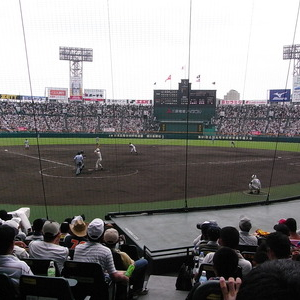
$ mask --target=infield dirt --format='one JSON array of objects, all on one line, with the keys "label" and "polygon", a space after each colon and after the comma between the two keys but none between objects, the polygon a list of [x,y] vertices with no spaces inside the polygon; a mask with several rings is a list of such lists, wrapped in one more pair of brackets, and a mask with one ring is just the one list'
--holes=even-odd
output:
[{"label": "infield dirt", "polygon": [[[75,205],[131,203],[174,200],[247,190],[248,184],[252,174],[256,174],[261,180],[263,187],[299,183],[300,158],[298,153],[286,152],[277,152],[274,158],[274,151],[235,148],[203,147],[191,146],[187,148],[180,146],[157,146],[141,145],[137,147],[138,155],[130,153],[128,145],[101,145],[103,171],[94,170],[96,158],[93,145],[48,145],[39,147],[31,146],[29,150],[25,150],[22,146],[7,147],[0,150],[2,155],[0,162],[1,174],[0,187],[2,202],[16,204],[29,204],[43,205],[45,198],[48,205],[71,204]],[[75,176],[73,157],[81,149],[86,154],[85,167],[81,175]]]}]

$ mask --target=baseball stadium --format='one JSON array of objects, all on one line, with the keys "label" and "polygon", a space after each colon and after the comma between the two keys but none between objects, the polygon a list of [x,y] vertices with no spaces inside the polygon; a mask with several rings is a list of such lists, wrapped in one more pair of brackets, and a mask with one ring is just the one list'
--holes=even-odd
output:
[{"label": "baseball stadium", "polygon": [[[122,28],[123,16],[116,13],[120,9],[108,1],[95,13],[84,7],[83,14],[91,22],[103,12],[103,24],[75,26],[72,13],[67,14],[73,27],[60,31],[66,25],[52,18],[42,26],[48,40],[57,39],[49,51],[39,42],[41,60],[36,52],[35,35],[39,18],[35,21],[30,16],[28,4],[18,4],[21,14],[18,18],[24,49],[25,63],[19,64],[19,69],[27,74],[29,85],[24,90],[19,83],[9,88],[12,78],[2,82],[0,93],[0,170],[1,211],[13,215],[24,211],[30,224],[36,219],[53,220],[61,224],[80,216],[87,224],[98,218],[119,231],[129,244],[134,244],[139,255],[148,259],[152,275],[176,274],[183,262],[190,262],[193,255],[193,240],[198,234],[203,221],[216,222],[221,226],[237,226],[240,219],[246,216],[252,220],[252,230],[263,236],[271,232],[276,221],[286,217],[297,217],[299,213],[300,187],[300,70],[299,45],[283,46],[283,60],[294,61],[294,66],[291,87],[281,78],[281,86],[268,86],[265,99],[247,98],[232,88],[223,98],[212,76],[218,77],[219,67],[212,62],[213,76],[208,65],[206,71],[210,74],[206,83],[195,69],[194,65],[211,59],[202,54],[202,44],[194,48],[189,35],[200,28],[198,17],[192,23],[194,10],[186,11],[181,25],[189,29],[175,37],[160,36],[161,48],[155,53],[176,51],[182,41],[188,52],[180,51],[168,67],[178,64],[178,57],[187,56],[180,72],[175,72],[161,80],[149,76],[147,86],[148,96],[126,96],[127,88],[136,94],[145,88],[145,83],[129,86],[127,79],[140,77],[148,69],[140,67],[139,58],[131,44],[141,37],[140,28],[129,21],[125,22],[138,35],[127,42]],[[59,54],[59,60],[69,64],[68,75],[45,70],[49,52]],[[142,61],[152,61],[148,46],[161,29],[156,29],[139,52],[147,52]],[[256,89],[237,71],[241,89]],[[127,71],[136,58],[136,74],[117,71],[123,63]],[[86,41],[88,48],[77,47],[84,36],[91,34]],[[82,10],[74,6],[78,22],[83,22],[79,17]],[[164,65],[158,56],[154,69]],[[170,42],[172,47],[164,49],[164,42]],[[103,31],[105,38],[98,36],[98,30]],[[56,46],[74,42],[74,46]],[[226,81],[229,73],[219,77]],[[36,72],[35,64],[43,65]],[[49,58],[48,66],[56,61]],[[51,24],[59,26],[52,31]],[[124,47],[124,56],[118,53]],[[87,79],[83,77],[83,65]],[[231,66],[237,64],[233,58]],[[253,14],[248,21],[252,24]]]}]

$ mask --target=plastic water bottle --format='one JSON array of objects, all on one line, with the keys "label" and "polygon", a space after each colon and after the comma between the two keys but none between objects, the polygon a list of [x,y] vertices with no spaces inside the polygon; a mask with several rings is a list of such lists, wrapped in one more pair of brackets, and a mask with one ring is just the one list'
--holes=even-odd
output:
[{"label": "plastic water bottle", "polygon": [[199,279],[200,284],[202,284],[206,282],[207,281],[206,272],[207,271],[202,271],[201,275]]},{"label": "plastic water bottle", "polygon": [[50,261],[49,266],[47,272],[47,276],[50,277],[55,277],[55,268],[54,261]]},{"label": "plastic water bottle", "polygon": [[125,273],[125,276],[130,277],[131,277],[132,274],[135,268],[135,265],[131,264],[133,265],[130,265]]}]

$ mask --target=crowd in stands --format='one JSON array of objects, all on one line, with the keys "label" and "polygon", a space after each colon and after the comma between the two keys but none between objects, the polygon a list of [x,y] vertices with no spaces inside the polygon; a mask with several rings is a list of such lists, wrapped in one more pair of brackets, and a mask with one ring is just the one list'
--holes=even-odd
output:
[{"label": "crowd in stands", "polygon": [[[66,103],[50,102],[15,102],[7,100],[0,102],[0,129],[3,131],[29,131],[50,132],[91,133],[110,131],[121,132],[136,132],[140,133],[147,132],[154,132],[159,130],[159,124],[154,115],[154,107],[150,105],[120,105],[116,104],[110,105],[100,105],[96,103],[82,103],[74,101]],[[234,136],[241,135],[246,136],[261,135],[274,136],[281,135],[289,137],[299,136],[300,132],[300,105],[286,104],[284,105],[221,105],[217,106],[215,115],[210,122],[215,128],[216,134],[221,135],[229,135]]]},{"label": "crowd in stands", "polygon": [[75,102],[64,103],[48,102],[38,102],[34,103],[28,102],[22,102],[2,101],[0,104],[0,127],[2,131],[29,131],[50,132],[91,133],[108,131],[123,132],[150,132],[157,131],[159,127],[153,115],[153,107],[142,105],[100,105],[92,103],[86,104]]},{"label": "crowd in stands", "polygon": [[[268,300],[275,299],[279,300],[297,298],[300,292],[300,236],[295,218],[280,219],[274,226],[274,232],[265,232],[259,229],[250,234],[252,227],[251,220],[245,216],[237,220],[238,226],[227,226],[220,228],[215,220],[210,220],[196,225],[201,232],[194,240],[194,258],[203,255],[202,260],[196,259],[197,270],[201,270],[202,265],[211,265],[215,273],[207,280],[219,280],[224,299],[231,300],[261,299]],[[26,218],[20,218],[21,210],[16,214],[0,210],[0,273],[8,273],[18,291],[20,275],[30,275],[34,274],[25,259],[30,257],[40,259],[50,259],[56,262],[60,276],[64,271],[64,263],[69,260],[84,262],[96,262],[100,264],[107,279],[124,284],[129,284],[131,288],[127,294],[127,289],[123,290],[130,299],[135,299],[147,293],[145,285],[145,280],[148,269],[148,262],[145,258],[131,257],[123,250],[122,245],[126,245],[126,238],[117,231],[113,224],[105,223],[100,217],[87,222],[84,215],[75,216],[66,218],[62,223],[41,218],[34,220],[28,229]],[[186,299],[194,299],[193,294],[203,283],[199,282],[199,275],[196,271],[193,278],[194,284]],[[131,266],[135,267],[131,276],[126,276],[125,271]],[[123,299],[124,294],[119,294],[119,299]]]},{"label": "crowd in stands", "polygon": [[[194,252],[196,258],[200,251],[205,253],[205,257],[200,263],[199,270],[203,269],[200,265],[209,263],[214,267],[216,277],[211,277],[207,280],[218,280],[224,300],[246,300],[250,299],[263,300],[275,300],[294,299],[299,297],[300,293],[300,236],[297,230],[297,221],[293,218],[281,219],[274,226],[274,232],[265,232],[258,230],[253,233],[249,233],[252,227],[251,220],[246,217],[242,217],[239,222],[239,230],[232,226],[227,226],[220,229],[215,220],[206,221],[201,224],[197,224],[197,228],[201,230],[201,234],[194,240]],[[209,234],[213,227],[215,232],[219,232],[219,236],[218,240],[219,248],[215,250],[209,248],[211,241]],[[193,296],[203,283],[199,282],[199,274],[195,273],[195,283],[185,300],[194,300]],[[198,259],[194,260],[198,263]],[[237,272],[240,268],[241,272]]]},{"label": "crowd in stands", "polygon": [[212,125],[216,125],[216,133],[222,135],[234,135],[232,136],[241,135],[245,136],[262,135],[276,136],[281,135],[291,137],[298,136],[300,133],[300,123],[299,119],[300,115],[300,105],[287,105],[221,105],[217,107],[215,116],[212,120]]},{"label": "crowd in stands", "polygon": [[[6,273],[11,279],[17,291],[19,287],[19,280],[22,275],[34,275],[30,267],[23,259],[29,258],[42,259],[49,259],[54,261],[58,269],[58,276],[63,275],[64,263],[68,260],[72,260],[80,262],[92,262],[100,264],[104,273],[107,282],[111,280],[117,283],[120,283],[119,288],[123,293],[118,293],[118,299],[135,299],[140,295],[145,295],[148,291],[145,286],[145,279],[148,266],[148,261],[143,258],[135,257],[135,260],[126,253],[120,250],[120,246],[126,242],[125,237],[118,232],[110,223],[106,224],[100,217],[86,223],[84,215],[67,218],[60,225],[58,222],[41,218],[34,220],[30,229],[25,231],[21,218],[14,217],[14,214],[1,210],[0,215],[0,273]],[[135,266],[131,275],[125,274],[130,266]],[[125,288],[127,284],[131,288],[128,290]]]}]

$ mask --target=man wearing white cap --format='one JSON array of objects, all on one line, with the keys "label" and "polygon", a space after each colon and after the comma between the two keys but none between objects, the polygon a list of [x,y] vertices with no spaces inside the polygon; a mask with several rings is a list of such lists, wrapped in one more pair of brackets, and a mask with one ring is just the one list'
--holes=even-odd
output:
[{"label": "man wearing white cap", "polygon": [[115,267],[112,254],[110,249],[100,243],[100,241],[104,231],[104,224],[103,219],[97,218],[88,224],[87,233],[88,241],[84,244],[80,244],[75,247],[74,258],[72,258],[76,261],[89,262],[95,262],[100,264],[104,272],[104,273],[108,274],[110,278],[114,281],[119,282],[119,281],[127,283],[130,279],[124,275],[125,271],[116,271]]},{"label": "man wearing white cap", "polygon": [[44,236],[44,240],[42,242],[41,240],[31,241],[28,246],[29,248],[29,253],[31,257],[36,258],[50,259],[56,262],[60,272],[62,270],[65,260],[67,260],[69,253],[69,248],[65,247],[59,245],[60,235],[60,226],[58,222],[46,220],[44,224],[42,230]]}]

